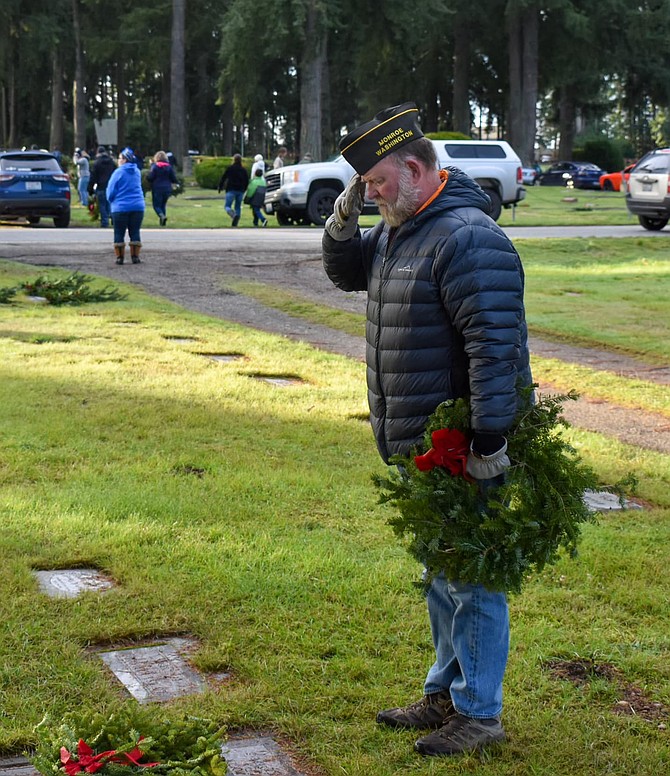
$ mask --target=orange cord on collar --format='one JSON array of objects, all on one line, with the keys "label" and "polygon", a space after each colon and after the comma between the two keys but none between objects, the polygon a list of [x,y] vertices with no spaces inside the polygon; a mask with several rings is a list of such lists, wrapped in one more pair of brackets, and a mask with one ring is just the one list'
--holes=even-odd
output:
[{"label": "orange cord on collar", "polygon": [[440,170],[439,175],[442,182],[441,184],[432,196],[416,211],[415,215],[417,215],[430,205],[441,192],[446,184],[448,180],[449,174],[447,170]]}]

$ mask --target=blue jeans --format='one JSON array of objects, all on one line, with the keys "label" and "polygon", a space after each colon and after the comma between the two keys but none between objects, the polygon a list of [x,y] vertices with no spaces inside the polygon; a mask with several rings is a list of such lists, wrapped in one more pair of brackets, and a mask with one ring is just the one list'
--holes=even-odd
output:
[{"label": "blue jeans", "polygon": [[95,193],[98,203],[101,227],[108,227],[110,218],[110,209],[105,190],[96,189]]},{"label": "blue jeans", "polygon": [[[225,210],[232,219],[235,216],[240,217],[241,213],[241,208],[243,200],[244,191],[226,191],[225,202]],[[234,202],[234,210],[232,206]]]},{"label": "blue jeans", "polygon": [[[427,595],[428,609],[436,660],[427,675],[424,686],[426,694],[449,690],[455,709],[466,716],[476,718],[492,718],[502,712],[502,688],[509,650],[509,615],[506,594],[493,592],[480,585],[447,580],[442,574],[433,579]],[[494,478],[478,481],[480,503],[483,510],[488,491],[505,483],[505,475],[501,474]]]},{"label": "blue jeans", "polygon": [[428,609],[436,659],[425,680],[424,690],[426,694],[449,690],[455,709],[466,716],[476,718],[490,718],[499,715],[502,709],[502,686],[509,650],[509,614],[505,593],[492,592],[480,585],[448,581],[441,575],[433,579],[427,595]]},{"label": "blue jeans", "polygon": [[83,206],[88,207],[88,185],[90,176],[89,176],[79,178],[78,187],[78,192],[80,201]]},{"label": "blue jeans", "polygon": [[126,229],[128,232],[130,242],[141,242],[140,235],[140,229],[143,219],[144,211],[127,211],[123,212],[113,212],[114,243],[120,244],[124,242]]},{"label": "blue jeans", "polygon": [[152,191],[152,205],[155,212],[159,217],[166,215],[166,205],[171,193],[170,191]]},{"label": "blue jeans", "polygon": [[256,206],[252,206],[253,218],[253,223],[256,227],[259,221],[264,224],[267,219],[262,212],[261,207]]}]

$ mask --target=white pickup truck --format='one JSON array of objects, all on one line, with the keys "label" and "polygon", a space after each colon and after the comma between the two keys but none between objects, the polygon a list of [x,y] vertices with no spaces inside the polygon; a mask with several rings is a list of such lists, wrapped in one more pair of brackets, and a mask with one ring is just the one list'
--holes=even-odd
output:
[{"label": "white pickup truck", "polygon": [[[269,214],[275,214],[280,225],[309,224],[324,225],[327,218],[332,213],[334,201],[355,172],[341,155],[333,161],[301,164],[284,167],[266,174],[265,210]],[[499,217],[502,207],[510,207],[524,199],[526,192],[522,185],[522,169],[520,159],[506,141],[451,140],[432,140],[436,150],[440,167],[453,166],[462,170],[471,177],[484,189],[491,199],[491,215],[496,221]],[[366,202],[364,213],[376,213],[377,209],[372,202]]]}]

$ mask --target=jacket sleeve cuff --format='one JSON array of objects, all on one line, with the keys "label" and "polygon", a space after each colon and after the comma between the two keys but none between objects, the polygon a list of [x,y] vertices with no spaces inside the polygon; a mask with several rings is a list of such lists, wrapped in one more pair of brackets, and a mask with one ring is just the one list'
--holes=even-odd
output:
[{"label": "jacket sleeve cuff", "polygon": [[492,455],[501,450],[507,441],[504,435],[481,432],[474,432],[471,449],[474,455],[488,456]]}]

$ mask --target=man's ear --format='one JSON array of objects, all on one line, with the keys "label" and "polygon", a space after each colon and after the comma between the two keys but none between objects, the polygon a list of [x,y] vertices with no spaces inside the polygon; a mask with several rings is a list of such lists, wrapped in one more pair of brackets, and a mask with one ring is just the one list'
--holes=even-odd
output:
[{"label": "man's ear", "polygon": [[419,162],[409,157],[405,162],[406,167],[410,172],[412,176],[412,182],[417,183],[422,177],[423,173],[423,169]]}]

